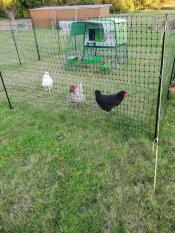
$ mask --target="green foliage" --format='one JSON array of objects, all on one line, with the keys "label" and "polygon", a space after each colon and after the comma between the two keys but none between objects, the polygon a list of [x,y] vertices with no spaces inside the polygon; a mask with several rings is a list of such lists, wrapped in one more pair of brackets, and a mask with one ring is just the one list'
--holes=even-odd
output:
[{"label": "green foliage", "polygon": [[114,7],[117,11],[124,10],[134,10],[135,8],[135,6],[133,0],[125,0],[127,1],[121,0],[113,0],[112,3]]},{"label": "green foliage", "polygon": [[172,1],[173,0],[166,1],[168,0],[111,0],[113,1],[107,0],[35,0],[12,0],[0,1],[0,14],[6,7],[10,6],[14,6],[15,7],[17,12],[17,16],[20,17],[29,16],[29,12],[28,9],[38,7],[44,6],[65,5],[72,5],[93,4],[105,4],[112,3],[111,11],[113,12],[120,11],[129,11],[140,10],[144,9],[151,8],[159,9],[162,5],[167,4],[167,3]]},{"label": "green foliage", "polygon": [[141,9],[149,8],[151,3],[154,1],[152,0],[134,0],[134,5],[135,3],[136,8]]},{"label": "green foliage", "polygon": [[158,9],[165,4],[167,4],[172,1],[162,0],[113,0],[112,3],[115,10],[119,11],[123,10],[126,11],[141,10],[149,8],[156,8]]},{"label": "green foliage", "polygon": [[28,10],[29,9],[36,7],[40,7],[43,6],[43,1],[41,0],[17,0],[15,1],[15,5],[17,12],[18,16],[21,17],[28,16],[29,13]]}]

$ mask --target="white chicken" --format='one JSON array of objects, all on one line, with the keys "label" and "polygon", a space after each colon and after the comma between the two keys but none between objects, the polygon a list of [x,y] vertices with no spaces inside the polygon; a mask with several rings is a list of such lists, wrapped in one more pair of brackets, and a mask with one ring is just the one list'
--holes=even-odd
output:
[{"label": "white chicken", "polygon": [[42,88],[43,86],[46,90],[50,90],[48,91],[50,92],[53,85],[53,81],[48,72],[46,70],[42,79]]},{"label": "white chicken", "polygon": [[71,85],[69,90],[68,101],[71,103],[81,103],[85,101],[85,96],[83,92],[83,88],[82,83],[77,84],[79,85]]}]

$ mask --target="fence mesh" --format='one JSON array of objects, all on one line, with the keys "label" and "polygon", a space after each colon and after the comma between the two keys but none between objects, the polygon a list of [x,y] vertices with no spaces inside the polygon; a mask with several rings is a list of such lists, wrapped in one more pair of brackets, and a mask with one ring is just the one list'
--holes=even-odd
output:
[{"label": "fence mesh", "polygon": [[[153,135],[155,130],[159,89],[162,51],[163,46],[165,43],[164,65],[163,69],[164,73],[162,94],[163,106],[167,106],[166,105],[168,90],[172,77],[172,71],[175,52],[175,30],[175,17],[171,15],[121,15],[109,18],[91,19],[85,19],[81,21],[68,21],[64,20],[60,22],[56,21],[49,23],[43,20],[18,20],[12,21],[4,20],[0,20],[0,71],[2,72],[5,84],[11,100],[14,106],[20,103],[25,104],[29,104],[37,108],[50,109],[72,109],[70,102],[70,86],[74,85],[78,86],[82,83],[85,100],[76,105],[78,110],[78,114],[89,114],[90,117],[95,116],[98,120],[104,111],[96,104],[95,95],[95,90],[100,90],[102,94],[112,94],[117,93],[122,90],[127,90],[128,95],[120,105],[114,109],[112,114],[115,118],[118,125],[134,128],[135,132],[144,131]],[[42,79],[46,70],[53,81],[53,86],[50,91],[42,87]],[[0,83],[0,96],[5,102],[5,97],[2,85]],[[165,24],[167,25],[165,41],[163,39]],[[163,116],[165,107],[160,115]],[[174,26],[171,25],[174,19]]]}]

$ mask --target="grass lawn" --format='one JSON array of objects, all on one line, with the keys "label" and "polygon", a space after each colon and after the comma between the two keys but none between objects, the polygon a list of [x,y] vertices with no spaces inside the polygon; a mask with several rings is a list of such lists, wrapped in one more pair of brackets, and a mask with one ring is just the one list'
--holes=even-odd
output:
[{"label": "grass lawn", "polygon": [[157,193],[153,196],[154,155],[151,142],[144,136],[136,136],[115,128],[110,116],[102,116],[100,120],[95,117],[77,114],[77,110],[56,112],[35,111],[28,108],[24,108],[9,110],[6,104],[0,104],[1,123],[0,128],[0,204],[0,226],[1,232],[35,232],[84,233],[88,232],[95,233],[108,232],[113,233],[136,232],[169,233],[174,232],[174,199],[175,195],[174,191],[175,147],[174,143],[175,137],[175,130],[173,126],[175,122],[174,114],[175,102],[175,96],[170,101],[161,134],[160,152],[159,156]]}]

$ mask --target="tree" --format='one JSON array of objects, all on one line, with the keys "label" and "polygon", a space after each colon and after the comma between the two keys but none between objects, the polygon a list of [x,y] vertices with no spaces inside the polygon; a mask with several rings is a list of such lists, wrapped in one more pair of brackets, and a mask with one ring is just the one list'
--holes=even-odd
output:
[{"label": "tree", "polygon": [[2,5],[4,8],[5,9],[10,6],[11,6],[11,5],[13,2],[13,0],[0,0],[2,1]]},{"label": "tree", "polygon": [[16,13],[16,9],[13,7],[7,7],[7,9],[5,11],[10,19],[13,20],[15,19]]},{"label": "tree", "polygon": [[150,6],[153,1],[154,0],[134,0],[135,7],[138,9],[142,10],[146,8],[150,8]]},{"label": "tree", "polygon": [[112,3],[113,5],[116,9],[117,10],[119,11],[124,10],[124,11],[129,10],[134,10],[135,8],[134,1],[132,0],[113,0]]},{"label": "tree", "polygon": [[32,8],[39,7],[43,6],[43,0],[15,0],[15,5],[17,12],[17,13],[19,17],[24,17],[29,15],[29,14],[28,10]]},{"label": "tree", "polygon": [[[13,8],[14,4],[14,0],[0,0],[0,15],[5,15],[6,12],[8,15],[7,9]],[[12,14],[10,14],[10,18],[11,16],[14,20],[15,14],[16,16],[15,12],[15,8],[14,7]],[[12,15],[13,13],[13,17]]]}]

